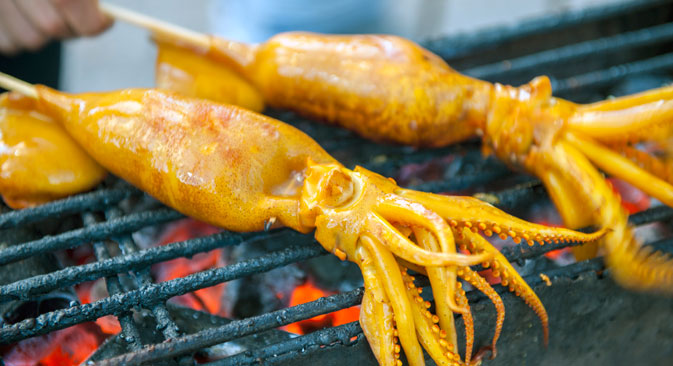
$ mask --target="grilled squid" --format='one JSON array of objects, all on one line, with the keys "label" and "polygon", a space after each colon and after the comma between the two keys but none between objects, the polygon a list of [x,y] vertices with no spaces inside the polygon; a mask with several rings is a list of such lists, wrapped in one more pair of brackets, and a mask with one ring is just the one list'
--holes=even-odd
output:
[{"label": "grilled squid", "polygon": [[0,96],[0,194],[7,205],[13,208],[22,208],[29,207],[74,194],[89,190],[101,182],[107,172],[91,158],[60,126],[49,117],[37,111],[35,100],[16,93],[5,93]]},{"label": "grilled squid", "polygon": [[[308,136],[283,122],[234,106],[187,98],[174,93],[150,89],[132,89],[105,93],[65,94],[43,86],[33,86],[14,81],[14,88],[34,97],[39,111],[59,122],[73,139],[103,167],[177,210],[199,220],[238,232],[263,230],[270,222],[305,233],[315,230],[315,238],[328,251],[342,259],[358,263],[364,275],[366,291],[359,321],[381,365],[397,365],[402,349],[411,365],[424,365],[422,349],[426,349],[438,364],[470,364],[473,334],[470,309],[458,278],[474,285],[495,302],[498,316],[493,344],[500,333],[504,312],[502,301],[489,284],[469,267],[478,263],[489,267],[540,316],[546,340],[548,329],[546,312],[539,299],[503,256],[482,237],[479,232],[541,242],[568,240],[585,242],[599,238],[604,232],[588,234],[533,224],[518,219],[471,197],[449,197],[402,189],[394,181],[360,167],[351,170],[341,165]],[[437,314],[430,313],[428,304],[420,296],[407,267],[428,274],[436,301]],[[458,355],[453,313],[461,313],[465,319],[468,348],[464,357]]]},{"label": "grilled squid", "polygon": [[[611,229],[600,244],[613,277],[623,286],[636,290],[673,294],[673,262],[669,256],[644,247],[634,236],[619,197],[602,177],[600,170],[626,181],[669,206],[673,206],[673,175],[669,157],[673,115],[673,87],[666,87],[639,94],[587,105],[581,105],[552,97],[549,78],[540,77],[521,87],[492,84],[462,75],[450,68],[442,59],[412,42],[395,36],[375,35],[324,35],[309,33],[287,33],[276,35],[263,44],[250,45],[192,33],[188,40],[182,32],[154,26],[160,50],[180,40],[202,49],[201,60],[236,73],[257,89],[269,106],[288,109],[350,129],[369,139],[425,147],[445,146],[475,136],[482,136],[484,151],[493,153],[510,166],[530,172],[541,179],[568,227],[579,228],[594,225]],[[180,59],[195,57],[184,48],[182,55],[159,53],[157,73],[159,86],[171,87],[165,84],[167,70],[180,68]],[[596,255],[598,246],[594,245],[575,250],[579,260]],[[639,148],[645,143],[654,148],[656,155]]]}]

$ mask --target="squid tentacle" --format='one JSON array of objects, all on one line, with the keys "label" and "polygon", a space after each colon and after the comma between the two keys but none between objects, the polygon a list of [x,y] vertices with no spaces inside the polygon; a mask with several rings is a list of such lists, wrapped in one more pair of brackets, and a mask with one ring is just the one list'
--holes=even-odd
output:
[{"label": "squid tentacle", "polygon": [[[437,290],[441,291],[441,286],[436,289],[430,283],[432,288],[435,303],[435,307],[440,320],[439,321],[439,325],[442,333],[441,337],[447,340],[447,342],[457,349],[458,342],[457,341],[457,335],[454,321],[448,323],[446,327],[444,326],[442,318],[439,312],[440,310],[440,305],[437,301]],[[399,266],[429,277],[429,275],[426,267],[421,267],[412,263],[399,259],[398,260]],[[431,303],[426,301],[425,304],[426,308],[431,308]],[[454,302],[455,300],[455,291],[449,295],[453,297]],[[455,313],[462,314],[465,310],[460,311]],[[453,318],[453,313],[449,313],[452,320]],[[416,285],[412,283],[412,287]]]},{"label": "squid tentacle", "polygon": [[456,345],[447,340],[447,332],[438,325],[440,321],[439,316],[431,313],[428,309],[431,305],[421,297],[422,289],[415,286],[413,282],[415,277],[408,275],[406,268],[402,268],[402,274],[406,289],[407,295],[412,306],[416,330],[420,340],[424,347],[436,363],[440,365],[463,365],[460,359]]},{"label": "squid tentacle", "polygon": [[567,118],[567,124],[570,130],[598,140],[604,142],[620,143],[640,141],[650,141],[668,137],[673,129],[672,119],[673,115],[673,86],[667,86],[636,94],[590,104],[578,106],[574,112]]},{"label": "squid tentacle", "polygon": [[659,251],[654,251],[651,247],[642,245],[634,238],[632,230],[625,228],[623,235],[626,244],[615,246],[607,245],[605,259],[612,275],[622,286],[636,290],[646,290],[670,294],[673,292],[673,260],[670,256]]},{"label": "squid tentacle", "polygon": [[578,106],[575,110],[567,119],[567,125],[571,131],[605,142],[624,142],[656,139],[660,136],[669,136],[672,127],[673,107],[673,86],[667,86],[636,94],[590,104]]},{"label": "squid tentacle", "polygon": [[465,228],[456,235],[456,240],[462,248],[463,244],[468,250],[479,252],[483,251],[488,252],[492,252],[494,256],[493,260],[488,264],[493,270],[493,275],[501,278],[501,285],[509,288],[510,292],[514,292],[517,296],[522,298],[527,305],[536,313],[541,322],[543,330],[543,337],[545,345],[548,343],[549,331],[548,316],[543,304],[534,292],[507,260],[498,250],[494,248],[482,237]]},{"label": "squid tentacle", "polygon": [[388,220],[426,228],[432,232],[436,238],[440,248],[434,248],[434,251],[438,251],[451,253],[455,253],[455,245],[450,228],[444,219],[436,213],[424,207],[423,205],[399,198],[395,199],[393,194],[390,199],[386,199],[377,207],[377,211]]},{"label": "squid tentacle", "polygon": [[465,329],[466,344],[465,345],[465,362],[470,365],[470,362],[474,345],[474,321],[468,301],[464,290],[462,287],[462,283],[458,282],[456,286],[457,288],[455,294],[457,303],[462,306],[467,310],[461,313]]},{"label": "squid tentacle", "polygon": [[[497,350],[495,346],[500,335],[504,321],[505,312],[504,305],[500,297],[484,278],[480,277],[479,274],[473,271],[468,267],[458,267],[457,272],[458,276],[466,281],[485,294],[494,304],[497,313],[496,328],[494,332],[494,336],[490,347],[492,358],[497,354]],[[454,301],[459,301],[456,293],[461,287],[457,284],[453,291],[445,291],[446,286],[441,285],[442,282],[437,283],[435,279],[435,271],[444,267],[422,267],[403,261],[398,260],[402,266],[410,268],[429,277],[435,300],[440,323],[440,329],[444,330],[448,330],[454,334],[452,338],[450,333],[448,336],[451,344],[457,345],[455,338],[455,328],[452,313],[448,312],[450,321],[443,322],[440,311],[443,307],[442,298],[448,293],[454,294]],[[432,236],[422,229],[414,228],[414,234],[420,243],[427,243],[423,245],[433,245]],[[469,313],[469,306],[467,302],[460,302],[466,306],[454,312],[461,314]],[[472,326],[468,319],[466,326],[466,337],[473,337],[473,331],[468,327]],[[467,338],[466,344],[473,344],[473,338]],[[466,353],[466,362],[469,363],[469,357]],[[495,263],[494,268],[500,266]],[[499,276],[499,272],[495,271],[495,274]],[[414,287],[413,283],[407,286]],[[428,236],[430,240],[426,242]],[[477,250],[474,246],[472,249]]]},{"label": "squid tentacle", "polygon": [[536,241],[541,244],[555,242],[589,242],[597,240],[605,234],[606,229],[602,229],[595,232],[587,234],[561,228],[552,228],[542,225],[527,222],[505,213],[489,204],[472,197],[456,196],[447,196],[401,189],[400,196],[418,201],[444,218],[454,230],[466,227],[475,233],[482,232],[487,236],[498,234],[502,240],[510,237],[517,243],[526,240],[530,246]]},{"label": "squid tentacle", "polygon": [[614,145],[610,148],[619,153],[626,158],[639,165],[643,169],[652,174],[662,179],[670,184],[673,184],[673,162],[666,158],[661,158],[653,156],[632,146],[624,145]]},{"label": "squid tentacle", "polygon": [[595,223],[601,226],[612,228],[604,237],[603,246],[607,265],[616,281],[627,288],[643,291],[656,291],[669,294],[673,292],[673,261],[660,255],[651,256],[651,249],[644,247],[636,240],[631,229],[628,224],[628,215],[621,206],[619,196],[611,190],[607,183],[585,155],[581,152],[570,142],[564,139],[560,139],[551,151],[544,152],[539,156],[533,156],[531,162],[540,161],[547,161],[546,169],[552,169],[558,173],[558,177],[567,185],[575,187],[575,191],[581,194],[585,202],[595,213]]},{"label": "squid tentacle", "polygon": [[[452,231],[444,219],[434,212],[429,210],[420,204],[403,199],[398,196],[391,195],[377,207],[377,211],[383,215],[386,220],[403,224],[412,228],[420,247],[432,253],[445,253],[456,254],[456,249]],[[444,282],[448,293],[452,294],[455,288],[456,277],[454,265],[446,267],[429,267],[428,271],[432,272],[436,283]],[[465,311],[455,303],[453,296],[446,296],[441,299],[449,300],[441,305],[447,305],[451,311],[458,312]],[[446,316],[440,316],[447,323]],[[421,231],[417,228],[426,228]]]},{"label": "squid tentacle", "polygon": [[610,270],[617,282],[626,287],[631,289],[656,291],[666,293],[673,293],[673,261],[659,255],[653,256],[651,248],[644,246],[634,237],[633,232],[627,223],[628,215],[621,206],[619,196],[611,190],[600,174],[590,163],[587,158],[570,143],[562,140],[559,145],[571,160],[583,168],[584,176],[582,180],[586,195],[591,201],[592,206],[598,209],[598,219],[603,226],[609,226],[613,229],[606,236],[603,246],[606,252],[605,259]]},{"label": "squid tentacle", "polygon": [[368,222],[368,231],[372,233],[376,233],[385,247],[396,255],[410,262],[424,266],[435,266],[456,265],[467,266],[482,263],[493,256],[488,253],[473,255],[465,255],[457,253],[440,253],[428,251],[417,246],[401,233],[391,224],[377,213],[372,213],[371,218]]},{"label": "squid tentacle", "polygon": [[[493,301],[496,307],[496,311],[498,311],[496,323],[496,329],[494,333],[494,337],[491,345],[487,347],[482,347],[471,363],[474,364],[478,363],[485,351],[490,351],[493,359],[497,352],[494,346],[499,338],[500,333],[504,320],[504,307],[499,311],[502,302],[497,293],[491,288],[493,292],[498,298]],[[429,276],[427,269],[398,259],[400,266],[407,268],[419,273]],[[466,336],[466,344],[473,344],[473,326],[470,322],[470,318],[468,318],[466,325],[464,321]],[[447,338],[449,343],[457,346],[457,341],[455,331],[452,339],[445,329],[451,328],[445,328],[441,323],[440,317],[440,328],[443,333],[442,338]],[[472,317],[469,311],[469,304],[465,302],[459,302],[461,304],[465,304],[465,309],[457,313],[463,315],[468,313],[467,317]],[[437,302],[437,292],[434,284],[432,287],[437,309],[440,305]],[[470,283],[474,282],[474,286],[481,290],[477,285],[478,279],[471,279]],[[454,292],[455,301],[458,302],[458,295]],[[491,295],[485,292],[490,290],[483,291],[491,300]],[[455,284],[459,289],[463,286],[459,283]],[[472,272],[476,278],[480,278],[477,273]],[[426,307],[430,307],[430,303],[426,301]],[[459,271],[467,268],[469,267],[460,267]],[[463,270],[461,278],[466,275]]]},{"label": "squid tentacle", "polygon": [[400,342],[410,365],[414,366],[419,365],[424,365],[424,361],[423,354],[415,333],[415,326],[410,303],[408,297],[404,291],[404,284],[399,267],[392,254],[375,238],[368,235],[362,235],[359,242],[371,253],[373,262],[386,293],[391,301]]},{"label": "squid tentacle", "polygon": [[[494,333],[491,344],[491,360],[497,356],[497,350],[496,345],[501,333],[505,317],[505,311],[504,304],[501,298],[486,280],[477,273],[473,271],[468,267],[461,267],[457,273],[461,278],[469,283],[487,296],[495,306],[496,310],[496,324]],[[499,271],[495,269],[493,271],[495,277],[499,276]]]},{"label": "squid tentacle", "polygon": [[[440,319],[440,326],[448,332],[454,344],[456,339],[455,328],[453,317],[453,312],[461,313],[466,310],[456,304],[454,294],[456,287],[456,268],[440,267],[428,267],[424,269],[430,280],[438,310],[437,313]],[[413,231],[416,238],[420,245],[424,246],[426,249],[436,251],[438,246],[433,236],[428,233],[425,229],[414,228]],[[453,243],[453,234],[451,234],[452,240]]]},{"label": "squid tentacle", "polygon": [[587,111],[619,111],[624,109],[649,103],[661,100],[673,100],[673,87],[669,86],[664,86],[664,87],[653,89],[630,95],[606,100],[580,106],[578,110],[582,112]]},{"label": "squid tentacle", "polygon": [[401,362],[399,359],[399,345],[397,345],[395,333],[397,332],[394,325],[394,317],[390,301],[386,295],[381,283],[377,276],[376,268],[372,262],[371,255],[362,245],[356,249],[356,263],[360,266],[364,281],[365,289],[360,312],[360,323],[364,333],[368,340],[371,348],[380,365],[385,366],[400,366]]},{"label": "squid tentacle", "polygon": [[603,140],[613,140],[630,141],[647,137],[652,128],[658,129],[670,124],[673,117],[673,100],[665,100],[658,100],[618,110],[588,110],[581,108],[568,119],[568,126],[571,130],[589,137],[594,137]]},{"label": "squid tentacle", "polygon": [[[492,299],[499,314],[493,344],[497,341],[502,327],[502,304],[485,281],[465,267],[476,264],[494,268],[496,275],[499,268],[504,268],[502,276],[512,281],[511,289],[519,294],[538,313],[546,330],[546,313],[539,300],[518,275],[503,256],[483,238],[466,227],[452,226],[447,213],[461,212],[470,218],[488,216],[495,221],[499,220],[508,225],[520,222],[488,205],[475,203],[472,199],[448,200],[442,196],[416,193],[401,189],[389,180],[359,167],[351,171],[337,164],[310,164],[300,202],[302,225],[316,226],[316,238],[329,251],[349,260],[367,257],[360,264],[367,277],[376,276],[376,280],[366,280],[365,286],[374,289],[366,296],[362,315],[369,317],[361,322],[371,336],[384,331],[386,319],[392,319],[395,325],[388,327],[398,336],[373,343],[381,363],[397,363],[397,353],[403,348],[411,365],[423,365],[422,345],[439,363],[460,364],[457,344],[453,311],[462,314],[466,333],[466,360],[469,364],[481,362],[481,353],[473,361],[471,356],[474,345],[474,320],[461,283],[457,281],[457,271],[462,268],[461,275]],[[421,298],[410,277],[400,267],[411,268],[429,276],[437,306],[437,314],[429,313],[430,304]],[[570,237],[588,240],[599,236],[531,225],[535,228],[544,228],[546,238],[559,231],[558,237]],[[466,238],[482,241],[469,246],[464,243]],[[456,244],[461,244],[464,254],[457,252]],[[458,205],[453,211],[445,206]],[[521,220],[519,226],[526,227],[527,223]],[[395,345],[395,339],[399,340],[401,347]]]},{"label": "squid tentacle", "polygon": [[639,167],[631,161],[617,153],[594,142],[587,138],[583,138],[571,133],[567,133],[564,139],[581,151],[588,159],[605,172],[622,179],[640,189],[649,195],[658,199],[669,206],[673,206],[673,186],[667,182]]}]

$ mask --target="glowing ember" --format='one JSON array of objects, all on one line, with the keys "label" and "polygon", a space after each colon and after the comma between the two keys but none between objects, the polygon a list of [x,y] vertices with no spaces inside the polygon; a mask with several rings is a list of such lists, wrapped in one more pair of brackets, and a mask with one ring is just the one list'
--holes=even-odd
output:
[{"label": "glowing ember", "polygon": [[[161,282],[185,276],[211,268],[224,265],[224,261],[221,255],[221,250],[217,249],[206,253],[199,253],[190,259],[181,258],[161,263],[151,267],[156,281]],[[191,308],[225,316],[222,304],[222,297],[225,284],[219,284],[215,286],[198,290],[192,293],[173,298],[172,301]],[[209,235],[220,232],[219,228],[190,219],[183,219],[169,226],[159,241],[159,245],[165,245],[171,243]]]},{"label": "glowing ember", "polygon": [[[116,318],[112,316],[107,316],[98,319],[94,322],[80,324],[41,336],[24,340],[11,347],[2,356],[5,365],[28,366],[54,366],[79,365],[91,355],[106,338],[120,332],[121,328]],[[86,304],[108,296],[103,278],[97,281],[87,282],[74,286],[81,304]]]},{"label": "glowing ember", "polygon": [[106,337],[94,323],[83,323],[72,327],[50,333],[46,335],[24,340],[15,345],[6,353],[1,356],[6,366],[50,366],[79,365],[93,353]]},{"label": "glowing ember", "polygon": [[[78,365],[87,359],[108,336],[120,333],[121,327],[115,316],[105,316],[93,322],[81,324],[58,331],[52,332],[46,335],[25,340],[18,343],[1,354],[5,365],[35,366]],[[221,265],[220,251],[215,250],[211,252],[196,255],[191,259],[178,259],[152,267],[157,281],[165,281]],[[220,229],[191,220],[182,220],[170,226],[159,241],[161,245],[216,233]],[[195,309],[218,313],[220,306],[223,285],[197,291],[193,294],[182,296],[176,299],[177,302]],[[105,284],[105,279],[101,279],[76,285],[75,289],[81,303],[87,304],[109,296]],[[73,263],[78,265],[93,261],[93,254],[90,247],[84,246],[66,252]]]},{"label": "glowing ember", "polygon": [[[224,265],[225,260],[222,256],[222,250],[214,250],[207,253],[200,253],[190,259],[180,258],[167,262],[160,263],[152,267],[152,271],[156,280],[160,282],[182,277],[211,268]],[[171,300],[196,310],[201,310],[227,317],[222,301],[226,284],[220,284],[215,286],[203,289],[173,299]],[[298,334],[305,334],[322,328],[344,324],[357,320],[359,316],[359,306],[316,317],[289,325],[283,329]],[[165,245],[171,243],[214,234],[221,230],[217,228],[191,219],[184,219],[169,226],[159,240],[159,245]],[[292,291],[289,301],[292,306],[312,301],[332,294],[317,287],[309,281],[297,287]],[[283,299],[286,295],[278,291],[275,295],[278,299]]]},{"label": "glowing ember", "polygon": [[545,253],[546,257],[556,261],[568,253],[571,253],[571,248],[569,247],[565,247],[567,248],[563,248],[555,250]]},{"label": "glowing ember", "polygon": [[621,197],[622,201],[621,202],[622,206],[631,214],[646,210],[650,207],[650,198],[643,192],[624,181],[616,178],[608,178],[607,180],[614,192],[618,193]]},{"label": "glowing ember", "polygon": [[[321,329],[329,327],[336,326],[352,322],[358,320],[360,311],[359,306],[349,307],[332,313],[320,315],[315,317],[290,324],[281,329],[296,334],[306,334]],[[323,290],[314,285],[309,279],[308,281],[294,289],[290,298],[289,306],[294,306],[313,301],[326,296],[334,294]]]},{"label": "glowing ember", "polygon": [[[85,304],[97,301],[108,296],[107,290],[105,286],[105,280],[101,278],[101,279],[94,281],[82,283],[76,286],[75,287],[76,291],[81,303]],[[94,322],[99,326],[103,333],[113,335],[118,333],[121,331],[121,327],[116,317],[109,315],[98,319]]]},{"label": "glowing ember", "polygon": [[501,282],[501,278],[497,277],[492,274],[492,269],[488,269],[478,272],[480,276],[487,280],[488,283],[492,285],[498,284]]}]

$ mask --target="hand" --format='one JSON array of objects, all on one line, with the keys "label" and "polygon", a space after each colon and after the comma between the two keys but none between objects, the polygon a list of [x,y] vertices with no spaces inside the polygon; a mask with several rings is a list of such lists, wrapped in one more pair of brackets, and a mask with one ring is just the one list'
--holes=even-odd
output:
[{"label": "hand", "polygon": [[23,50],[37,50],[50,40],[93,35],[100,33],[112,24],[112,20],[99,11],[98,0],[0,0],[0,53],[11,55]]}]

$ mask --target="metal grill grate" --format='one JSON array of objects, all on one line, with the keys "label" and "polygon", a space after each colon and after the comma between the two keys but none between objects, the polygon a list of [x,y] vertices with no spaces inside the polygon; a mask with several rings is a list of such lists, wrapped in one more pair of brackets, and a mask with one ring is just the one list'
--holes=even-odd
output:
[{"label": "metal grill grate", "polygon": [[[76,304],[12,324],[3,324],[0,330],[0,344],[8,344],[109,315],[117,316],[122,327],[121,339],[126,340],[128,353],[95,363],[102,365],[153,363],[173,359],[181,363],[192,363],[192,354],[204,348],[359,304],[363,293],[362,288],[324,298],[308,303],[207,329],[185,336],[172,319],[165,303],[169,298],[326,254],[310,235],[299,235],[288,230],[245,234],[225,232],[159,247],[140,250],[130,234],[143,228],[179,219],[182,215],[166,207],[124,215],[120,207],[126,199],[143,195],[137,189],[125,188],[103,189],[30,209],[0,214],[0,229],[21,227],[51,218],[79,214],[84,227],[0,249],[0,265],[6,265],[41,254],[92,243],[97,261],[27,278],[0,286],[0,303],[16,300],[29,300],[53,290],[104,277],[111,296],[89,304]],[[606,88],[627,76],[673,70],[673,54],[665,53],[673,38],[673,26],[669,24],[645,24],[639,29],[520,55],[512,55],[508,60],[489,63],[488,55],[480,62],[479,51],[496,45],[521,43],[528,37],[551,37],[567,28],[596,29],[608,21],[630,23],[629,19],[638,19],[638,14],[656,12],[670,17],[670,1],[649,1],[592,10],[520,25],[519,31],[482,33],[470,43],[447,40],[429,42],[427,46],[447,59],[474,66],[463,71],[469,75],[506,82],[522,82],[539,73],[551,74],[556,94],[566,96],[581,90],[582,96],[605,95]],[[347,165],[360,164],[385,175],[395,175],[404,164],[424,162],[451,154],[461,153],[465,156],[479,156],[479,142],[470,142],[449,148],[416,152],[407,148],[371,144],[345,131],[309,123],[289,113],[275,111],[273,115],[285,121],[290,121],[317,139],[324,147]],[[262,362],[286,362],[300,354],[311,357],[348,347],[364,354],[362,360],[372,363],[358,323],[350,323],[252,350],[214,362],[209,365],[236,365]],[[284,240],[294,243],[290,247],[237,263],[160,283],[153,283],[149,273],[149,265],[243,243],[252,240]],[[448,166],[452,179],[420,183],[410,188],[430,191],[455,191],[477,186],[488,187],[498,178],[512,175],[503,165],[491,159],[476,158],[475,162],[466,166]],[[540,183],[524,176],[517,176],[511,185],[493,193],[491,197],[503,210],[527,204],[546,196]],[[132,311],[140,308],[148,310],[156,320],[157,330],[168,342],[147,344],[132,317]],[[569,279],[603,269],[601,259],[595,259],[546,272],[549,277]],[[522,261],[562,247],[558,245],[534,246],[521,245],[502,251],[510,261]],[[673,208],[657,207],[630,217],[633,225],[673,220]],[[103,242],[114,240],[122,254],[112,257]],[[130,288],[121,283],[118,274],[130,274],[136,285]],[[650,244],[671,251],[673,238]],[[536,274],[525,278],[533,287],[542,281]],[[622,54],[614,65],[604,63],[615,53]],[[599,63],[589,62],[592,69],[586,69],[585,59],[598,59]],[[472,299],[480,298],[478,294],[469,294]]]}]

